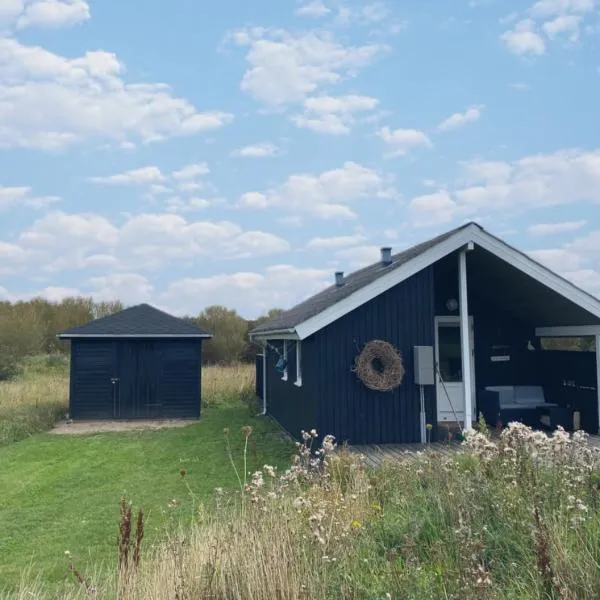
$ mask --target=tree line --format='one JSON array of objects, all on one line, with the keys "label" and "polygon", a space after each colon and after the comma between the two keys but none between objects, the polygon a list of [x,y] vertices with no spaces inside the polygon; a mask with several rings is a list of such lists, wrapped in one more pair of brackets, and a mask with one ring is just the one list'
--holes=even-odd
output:
[{"label": "tree line", "polygon": [[[45,354],[68,354],[69,344],[56,338],[57,333],[75,326],[82,325],[94,319],[112,314],[125,308],[121,301],[96,302],[91,298],[75,297],[53,302],[39,298],[28,301],[10,302],[0,302],[0,379],[9,378],[17,372],[19,363],[26,357]],[[203,348],[203,361],[208,364],[228,364],[241,361],[253,361],[260,348],[251,342],[248,333],[256,326],[282,311],[274,308],[255,321],[244,319],[235,310],[215,305],[205,308],[196,315],[188,315],[183,318],[212,333],[214,338],[206,342]]]}]

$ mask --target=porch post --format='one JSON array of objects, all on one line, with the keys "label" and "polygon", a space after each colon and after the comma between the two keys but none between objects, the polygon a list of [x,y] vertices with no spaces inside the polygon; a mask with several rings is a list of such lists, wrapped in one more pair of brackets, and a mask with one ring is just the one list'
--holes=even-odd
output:
[{"label": "porch post", "polygon": [[460,323],[461,345],[463,372],[463,383],[465,398],[465,414],[464,429],[468,430],[472,428],[472,415],[473,411],[472,402],[472,371],[468,307],[467,288],[466,249],[462,249],[459,255],[459,301]]},{"label": "porch post", "polygon": [[600,434],[600,336],[598,333],[595,337],[596,353],[596,368],[597,380],[596,387],[597,391],[598,407],[599,427],[598,434]]}]

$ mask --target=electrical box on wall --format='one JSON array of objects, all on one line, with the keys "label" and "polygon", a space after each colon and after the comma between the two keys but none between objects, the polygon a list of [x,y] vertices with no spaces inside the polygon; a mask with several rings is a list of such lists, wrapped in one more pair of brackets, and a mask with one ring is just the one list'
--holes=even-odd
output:
[{"label": "electrical box on wall", "polygon": [[415,384],[420,385],[434,385],[435,381],[434,376],[434,363],[433,346],[415,346],[413,354],[414,356],[414,362]]}]

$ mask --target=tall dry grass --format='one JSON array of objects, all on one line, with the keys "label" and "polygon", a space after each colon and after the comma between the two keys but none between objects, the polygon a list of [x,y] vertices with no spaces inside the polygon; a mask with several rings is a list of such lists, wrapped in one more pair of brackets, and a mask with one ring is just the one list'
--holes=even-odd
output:
[{"label": "tall dry grass", "polygon": [[68,362],[64,357],[42,356],[25,361],[21,375],[14,380],[0,382],[0,446],[24,439],[29,436],[51,428],[57,420],[65,415],[68,407]]},{"label": "tall dry grass", "polygon": [[[0,446],[21,440],[31,435],[45,431],[53,427],[57,420],[65,416],[68,409],[69,365],[68,358],[57,355],[48,355],[29,358],[23,362],[23,367],[19,376],[13,380],[0,382]],[[202,401],[207,406],[244,401],[251,402],[254,398],[254,365],[240,363],[231,365],[211,365],[202,367]]]},{"label": "tall dry grass", "polygon": [[[83,587],[75,581],[60,597],[72,599],[85,597],[165,600],[169,599],[232,600],[370,599],[457,600],[591,600],[600,598],[600,455],[580,433],[570,436],[561,430],[550,436],[513,424],[495,442],[480,433],[469,434],[460,451],[450,455],[431,452],[408,454],[376,471],[368,472],[358,454],[332,449],[331,440],[325,440],[321,452],[315,455],[308,450],[315,436],[307,433],[292,467],[282,474],[267,465],[260,471],[247,475],[241,472],[239,490],[216,490],[212,506],[199,505],[192,530],[173,531],[170,538],[144,558],[139,571],[119,593],[117,572],[91,575]],[[24,585],[16,598],[55,598],[41,584]],[[194,483],[182,475],[182,487],[193,494]],[[248,429],[237,435],[250,436]]]},{"label": "tall dry grass", "polygon": [[246,363],[236,363],[229,365],[207,365],[202,367],[202,400],[204,404],[209,406],[221,403],[239,402],[241,400],[251,400],[254,396],[255,365]]}]

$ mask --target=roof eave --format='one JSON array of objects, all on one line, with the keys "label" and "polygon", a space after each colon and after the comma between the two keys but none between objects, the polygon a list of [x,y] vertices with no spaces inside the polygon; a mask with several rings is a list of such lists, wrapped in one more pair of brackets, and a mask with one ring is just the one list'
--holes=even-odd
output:
[{"label": "roof eave", "polygon": [[105,339],[137,339],[141,338],[150,339],[210,339],[215,336],[212,334],[92,334],[60,333],[55,336],[61,340],[86,338],[91,339],[96,339],[100,338]]},{"label": "roof eave", "polygon": [[253,331],[249,333],[249,338],[252,340],[281,339],[299,339],[298,335],[295,328],[286,328],[284,329],[279,329],[265,330]]},{"label": "roof eave", "polygon": [[299,340],[303,340],[394,286],[398,284],[452,253],[472,242],[512,265],[527,275],[544,284],[596,317],[600,318],[600,300],[560,276],[522,252],[486,231],[474,222],[395,269],[377,279],[368,285],[357,290],[350,295],[294,327]]}]

